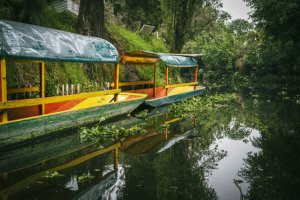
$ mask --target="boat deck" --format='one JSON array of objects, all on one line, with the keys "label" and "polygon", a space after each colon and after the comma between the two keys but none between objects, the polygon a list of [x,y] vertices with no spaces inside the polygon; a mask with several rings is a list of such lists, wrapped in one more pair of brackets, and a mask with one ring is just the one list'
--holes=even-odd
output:
[{"label": "boat deck", "polygon": [[[131,93],[146,94],[148,95],[147,100],[148,100],[165,97],[166,91],[166,89],[162,87],[157,87],[155,97],[153,95],[153,88],[141,89],[126,91],[127,92]],[[182,86],[184,87],[169,88],[168,91],[168,96],[170,96],[180,94],[187,92],[193,91],[194,90],[194,86]],[[203,89],[206,87],[202,86],[197,86],[196,90],[197,89]]]}]

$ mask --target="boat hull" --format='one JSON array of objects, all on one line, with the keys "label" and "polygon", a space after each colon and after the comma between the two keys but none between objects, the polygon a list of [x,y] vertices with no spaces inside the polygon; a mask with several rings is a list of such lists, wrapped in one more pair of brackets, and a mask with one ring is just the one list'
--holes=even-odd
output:
[{"label": "boat hull", "polygon": [[4,124],[0,124],[0,148],[13,144],[25,141],[34,139],[39,137],[48,135],[71,128],[75,128],[81,126],[85,124],[91,123],[99,121],[100,117],[107,119],[122,115],[128,114],[137,108],[141,104],[145,101],[146,97],[141,97],[141,98],[124,101],[116,102],[99,106],[84,109],[69,111],[26,119],[24,120],[14,121]]},{"label": "boat hull", "polygon": [[145,101],[145,105],[152,107],[158,107],[166,105],[173,103],[174,103],[187,99],[197,96],[203,95],[206,90],[206,88],[202,88],[200,89],[199,89],[187,92],[182,93],[169,96],[153,99],[147,100]]}]

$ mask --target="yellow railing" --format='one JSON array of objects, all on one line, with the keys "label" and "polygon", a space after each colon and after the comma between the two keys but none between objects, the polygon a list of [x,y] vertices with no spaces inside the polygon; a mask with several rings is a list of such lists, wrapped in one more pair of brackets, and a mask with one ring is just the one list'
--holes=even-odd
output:
[{"label": "yellow railing", "polygon": [[[119,82],[119,86],[130,86],[139,85],[154,84],[154,81],[137,81],[135,82]],[[111,83],[111,87],[114,87],[115,84],[113,83]]]},{"label": "yellow railing", "polygon": [[165,88],[173,88],[187,86],[191,86],[198,85],[198,82],[191,82],[187,83],[175,84],[170,85],[166,85]]},{"label": "yellow railing", "polygon": [[93,97],[101,96],[102,95],[117,94],[122,90],[118,89],[113,89],[115,90],[110,90],[94,92],[84,93],[70,95],[62,96],[47,97],[43,98],[26,99],[20,100],[16,100],[4,102],[0,102],[0,110],[13,108],[30,106],[46,104],[53,103],[61,102],[66,101],[75,100]]},{"label": "yellow railing", "polygon": [[9,94],[21,93],[32,92],[38,92],[40,91],[40,87],[31,87],[27,88],[16,88],[8,89],[7,92]]}]

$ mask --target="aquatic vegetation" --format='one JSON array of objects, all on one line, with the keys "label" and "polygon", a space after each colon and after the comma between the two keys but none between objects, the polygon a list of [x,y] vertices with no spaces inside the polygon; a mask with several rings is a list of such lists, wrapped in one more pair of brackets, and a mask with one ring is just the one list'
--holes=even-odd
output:
[{"label": "aquatic vegetation", "polygon": [[127,129],[123,127],[118,127],[114,125],[113,126],[109,126],[97,125],[97,126],[89,128],[85,127],[80,128],[79,132],[81,140],[82,141],[102,140],[105,139],[116,139],[126,137],[132,135],[141,135],[146,133],[147,131],[141,127],[139,126],[133,126]]},{"label": "aquatic vegetation", "polygon": [[83,174],[82,175],[78,177],[78,183],[82,183],[93,179],[96,177],[92,175],[89,173],[85,173]]},{"label": "aquatic vegetation", "polygon": [[48,179],[52,179],[57,177],[61,177],[65,175],[59,173],[59,172],[56,171],[51,173],[52,172],[47,171],[43,177],[44,178]]},{"label": "aquatic vegetation", "polygon": [[234,92],[230,94],[218,94],[210,96],[195,97],[191,99],[187,100],[183,100],[181,103],[172,105],[170,109],[170,113],[174,114],[176,116],[184,118],[192,117],[193,116],[195,112],[199,112],[216,110],[228,106],[228,103],[233,102],[237,100],[237,96]]},{"label": "aquatic vegetation", "polygon": [[149,111],[150,110],[146,109],[139,112],[140,113],[135,114],[135,117],[140,118],[145,118],[149,115]]}]

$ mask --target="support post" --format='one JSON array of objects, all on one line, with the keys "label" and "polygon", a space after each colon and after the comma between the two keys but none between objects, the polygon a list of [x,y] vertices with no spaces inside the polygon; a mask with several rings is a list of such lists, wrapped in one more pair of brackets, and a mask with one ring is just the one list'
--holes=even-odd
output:
[{"label": "support post", "polygon": [[165,130],[165,141],[169,140],[168,139],[168,127],[166,127]]},{"label": "support post", "polygon": [[[6,69],[6,61],[5,59],[1,59],[0,62],[0,83],[1,89],[0,102],[7,102],[7,86]],[[6,111],[5,109],[0,112],[1,113],[3,113],[0,115],[2,118],[2,122],[5,123],[8,121],[7,109]]]},{"label": "support post", "polygon": [[[119,64],[115,64],[114,73],[114,89],[118,89],[119,87]],[[117,102],[118,100],[118,93],[114,95],[114,101]]]},{"label": "support post", "polygon": [[[168,78],[169,80],[168,76],[169,72],[168,74],[169,68],[170,67],[166,66],[166,76],[165,74],[166,78],[165,76],[166,80],[165,78],[166,84],[164,85],[168,86]],[[166,96],[168,96],[168,88],[165,89]]]},{"label": "support post", "polygon": [[153,84],[153,97],[156,97],[156,62],[154,65],[154,71]]},{"label": "support post", "polygon": [[[195,67],[194,76],[194,82],[197,82],[198,76],[198,67],[199,66]],[[197,85],[195,85],[194,88],[195,91],[197,89]]]},{"label": "support post", "polygon": [[[40,98],[44,99],[45,97],[45,64],[44,62],[40,62],[39,64],[40,72]],[[44,115],[45,113],[45,104],[43,103],[40,107],[40,111],[41,115]]]},{"label": "support post", "polygon": [[119,165],[118,160],[118,149],[119,145],[117,145],[114,151],[114,169],[117,170],[118,168],[118,163]]}]

